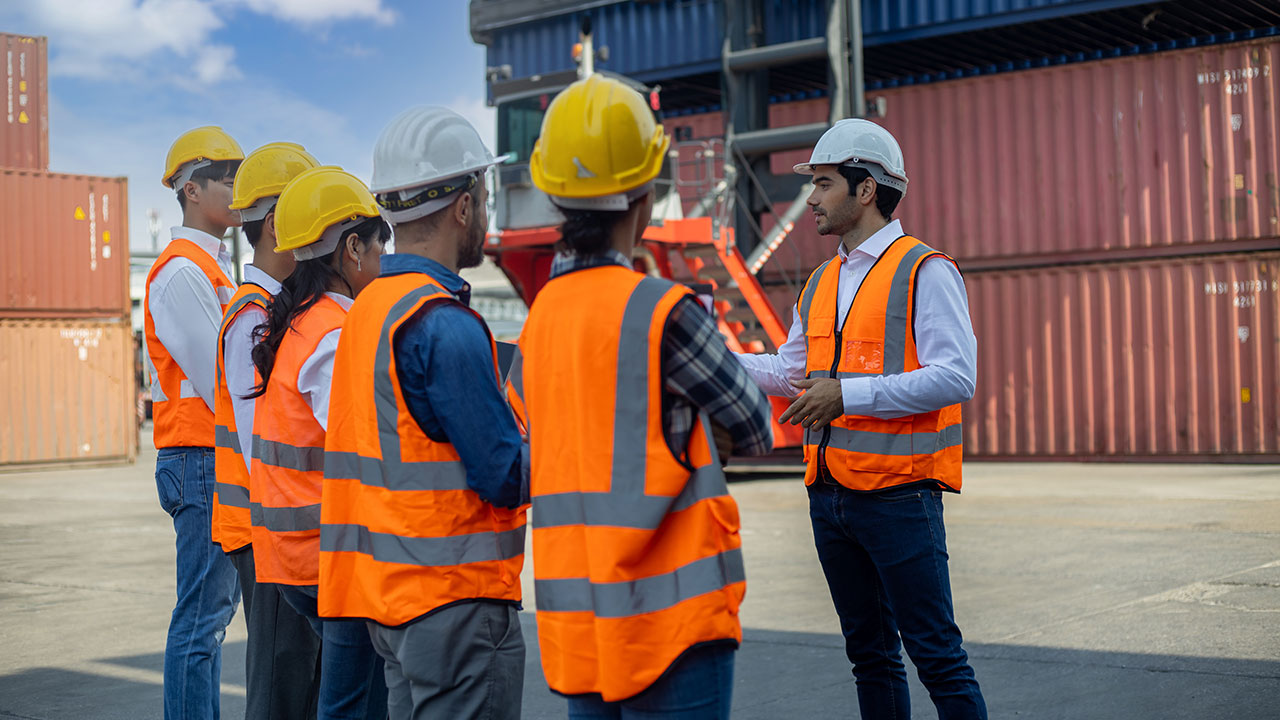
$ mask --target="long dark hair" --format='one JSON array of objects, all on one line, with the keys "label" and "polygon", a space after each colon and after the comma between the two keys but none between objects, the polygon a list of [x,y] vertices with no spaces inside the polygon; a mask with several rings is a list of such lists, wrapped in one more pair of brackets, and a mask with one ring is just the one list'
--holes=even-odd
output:
[{"label": "long dark hair", "polygon": [[560,228],[561,237],[555,248],[559,251],[565,251],[581,256],[586,256],[599,254],[609,247],[612,230],[625,216],[628,211],[561,209],[564,220]]},{"label": "long dark hair", "polygon": [[[334,251],[326,255],[298,262],[293,273],[284,280],[281,289],[268,306],[268,321],[254,328],[253,337],[255,343],[251,355],[261,381],[245,399],[257,398],[264,394],[275,362],[277,352],[285,336],[292,328],[294,321],[317,303],[336,280],[348,287],[348,293],[355,294],[340,271],[346,246],[345,238],[355,232],[363,248],[376,240],[387,238],[391,232],[385,220],[374,217],[361,223],[343,234],[343,239]],[[333,262],[335,253],[339,253],[337,268]]]}]

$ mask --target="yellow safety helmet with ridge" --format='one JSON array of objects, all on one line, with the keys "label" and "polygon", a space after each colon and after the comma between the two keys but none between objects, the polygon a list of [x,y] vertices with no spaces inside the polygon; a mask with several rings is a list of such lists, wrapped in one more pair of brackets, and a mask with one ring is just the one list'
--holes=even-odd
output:
[{"label": "yellow safety helmet with ridge", "polygon": [[241,211],[242,218],[246,223],[262,220],[275,204],[278,197],[290,181],[305,171],[319,166],[319,162],[300,145],[286,142],[275,142],[260,147],[247,156],[236,173],[230,209]]},{"label": "yellow safety helmet with ridge", "polygon": [[380,216],[379,208],[366,185],[356,177],[335,166],[321,166],[305,171],[290,181],[281,194],[276,207],[275,220],[277,244],[275,253],[292,252],[299,261],[327,255],[334,250],[345,233],[366,220]]},{"label": "yellow safety helmet with ridge", "polygon": [[639,93],[618,80],[596,74],[572,83],[552,101],[546,112],[540,134],[530,158],[531,179],[536,187],[550,195],[556,204],[566,208],[612,210],[625,210],[631,200],[649,191],[648,185],[660,172],[670,140]]},{"label": "yellow safety helmet with ridge", "polygon": [[177,138],[171,146],[166,159],[166,170],[161,182],[164,186],[175,189],[185,185],[194,170],[220,161],[243,160],[245,156],[239,144],[219,126],[205,126],[188,131]]}]

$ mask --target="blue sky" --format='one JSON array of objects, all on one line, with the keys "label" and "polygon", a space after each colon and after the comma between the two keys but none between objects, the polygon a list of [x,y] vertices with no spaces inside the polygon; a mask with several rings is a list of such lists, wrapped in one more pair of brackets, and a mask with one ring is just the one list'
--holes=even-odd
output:
[{"label": "blue sky", "polygon": [[490,147],[493,142],[493,111],[485,106],[485,49],[471,41],[466,0],[22,0],[0,4],[0,31],[49,36],[51,171],[129,177],[131,246],[150,248],[147,209],[156,208],[161,216],[161,242],[182,218],[172,192],[160,184],[165,155],[172,140],[191,127],[220,124],[248,151],[270,141],[300,142],[324,164],[337,164],[368,181],[373,143],[384,124],[400,110],[419,103],[448,105],[475,123]]}]

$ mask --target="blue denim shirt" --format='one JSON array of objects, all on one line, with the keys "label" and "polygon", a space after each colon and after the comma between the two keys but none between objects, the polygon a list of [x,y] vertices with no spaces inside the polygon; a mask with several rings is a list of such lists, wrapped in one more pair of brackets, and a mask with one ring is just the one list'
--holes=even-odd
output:
[{"label": "blue denim shirt", "polygon": [[412,254],[392,254],[381,257],[381,274],[428,273],[461,301],[429,303],[401,325],[394,340],[394,352],[399,381],[411,415],[431,440],[452,443],[465,467],[468,484],[485,502],[512,509],[522,503],[521,438],[512,413],[495,378],[489,333],[482,320],[463,306],[469,305],[470,287],[461,277],[434,260]]}]

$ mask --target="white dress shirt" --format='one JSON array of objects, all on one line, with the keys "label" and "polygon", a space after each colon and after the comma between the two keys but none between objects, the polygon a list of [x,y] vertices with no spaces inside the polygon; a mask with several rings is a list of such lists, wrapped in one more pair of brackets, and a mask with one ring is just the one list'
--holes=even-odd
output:
[{"label": "white dress shirt", "polygon": [[[228,301],[235,291],[234,287],[217,290],[196,263],[186,257],[175,257],[167,262],[155,275],[149,286],[147,300],[157,337],[188,379],[180,388],[180,397],[200,397],[212,411],[214,407],[214,398],[218,332],[222,321],[222,303]],[[187,239],[198,246],[217,262],[229,279],[233,278],[230,255],[220,239],[199,230],[178,226],[171,229],[173,239]],[[153,400],[159,396],[159,383],[148,359],[153,386]]]},{"label": "white dress shirt", "polygon": [[[976,385],[976,339],[972,330],[964,282],[957,268],[944,258],[927,259],[919,269],[916,284],[914,328],[917,355],[921,369],[894,375],[840,379],[845,414],[893,418],[937,410],[970,399]],[[805,377],[806,360],[805,339],[797,307],[793,306],[793,321],[787,339],[776,354],[737,354],[738,360],[767,394],[793,398],[800,392],[791,384]],[[895,219],[849,253],[841,242],[838,252],[841,264],[838,280],[837,328],[842,328],[858,288],[877,259],[903,233],[900,222]]]},{"label": "white dress shirt", "polygon": [[[327,431],[327,419],[331,389],[331,383],[334,359],[342,328],[336,328],[327,333],[320,341],[310,357],[301,366],[298,379],[298,389],[310,406],[317,422]],[[353,299],[339,293],[325,292],[326,296],[338,303],[345,310],[349,310],[353,303]]]},{"label": "white dress shirt", "polygon": [[[233,322],[228,326],[224,343],[224,356],[223,360],[227,386],[242,450],[242,456],[247,468],[251,464],[252,429],[256,399],[244,397],[253,392],[257,379],[251,356],[252,347],[256,344],[252,337],[253,329],[267,321],[267,312],[253,303],[246,305]],[[244,267],[244,282],[260,286],[267,293],[273,296],[279,293],[281,286],[275,278],[251,264]]]}]

